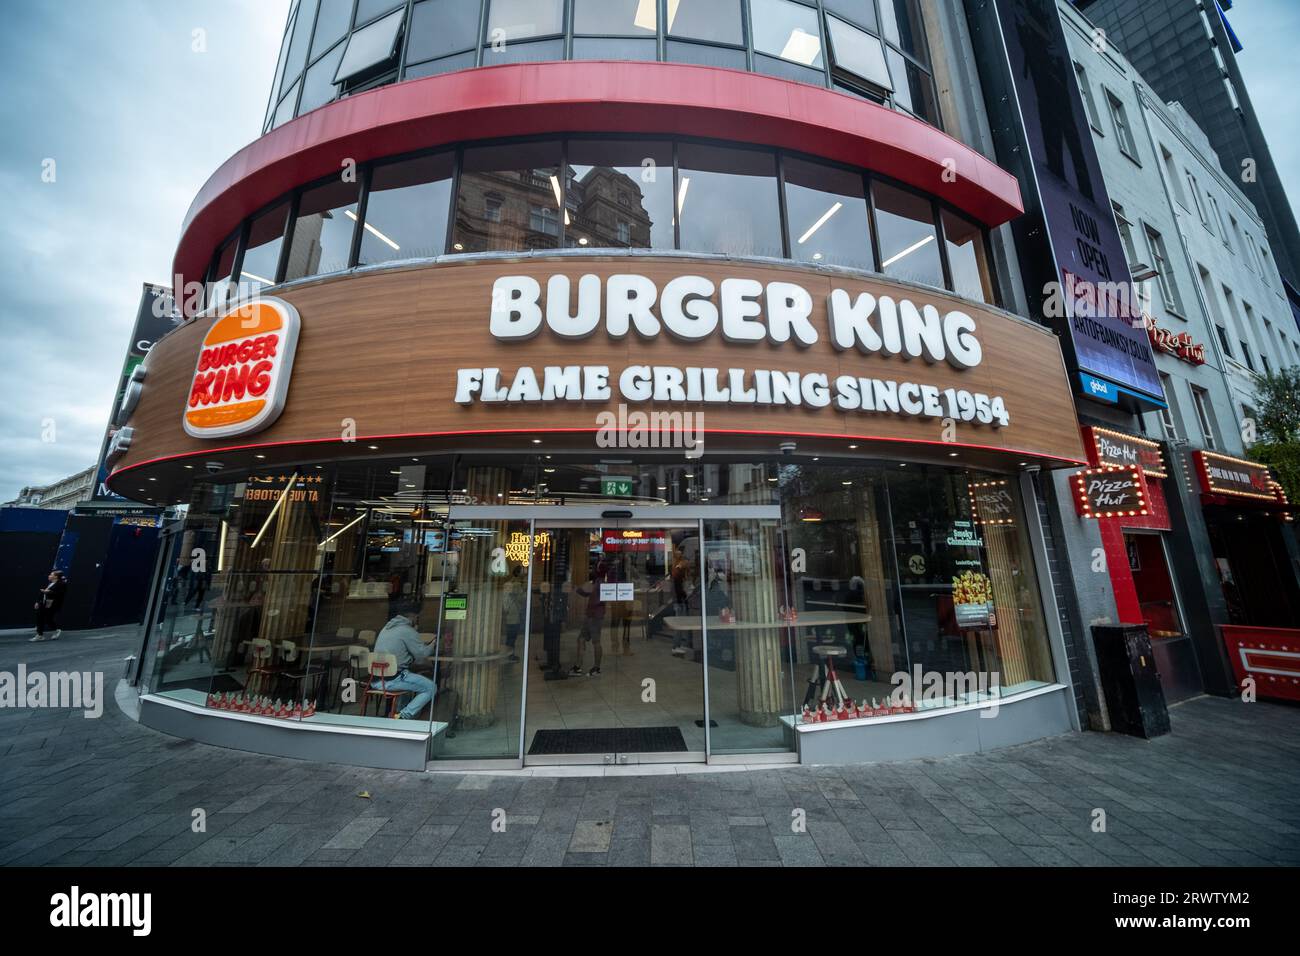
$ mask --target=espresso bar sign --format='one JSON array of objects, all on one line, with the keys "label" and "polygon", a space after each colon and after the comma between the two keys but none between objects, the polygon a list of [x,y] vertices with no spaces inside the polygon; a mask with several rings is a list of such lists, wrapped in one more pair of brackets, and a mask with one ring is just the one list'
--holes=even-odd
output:
[{"label": "espresso bar sign", "polygon": [[1105,468],[1089,469],[1075,474],[1073,478],[1076,489],[1076,506],[1081,516],[1097,518],[1130,517],[1148,514],[1146,488],[1141,470],[1135,467],[1125,468]]},{"label": "espresso bar sign", "polygon": [[1266,465],[1208,452],[1195,451],[1195,457],[1205,491],[1212,494],[1226,495],[1272,501],[1277,499],[1269,470]]},{"label": "espresso bar sign", "polygon": [[1160,447],[1158,443],[1104,428],[1085,426],[1083,430],[1085,441],[1093,449],[1095,463],[1100,466],[1125,467],[1139,467],[1147,477],[1167,478]]}]

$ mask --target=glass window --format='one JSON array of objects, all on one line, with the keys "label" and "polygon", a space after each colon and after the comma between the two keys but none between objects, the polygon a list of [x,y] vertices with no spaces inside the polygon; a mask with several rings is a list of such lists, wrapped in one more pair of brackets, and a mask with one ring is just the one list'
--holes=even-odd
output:
[{"label": "glass window", "polygon": [[365,221],[357,265],[367,265],[392,260],[438,256],[443,253],[449,212],[454,158],[451,152],[376,166],[373,171],[367,199]]},{"label": "glass window", "polygon": [[823,0],[823,5],[827,12],[837,14],[856,24],[874,32],[879,33],[874,0]]},{"label": "glass window", "polygon": [[[272,107],[278,102],[277,96],[282,89],[282,82],[286,64],[289,45],[289,38],[287,34],[282,42],[276,68],[275,77],[272,87],[271,97]],[[291,31],[293,27],[292,17],[287,30]],[[269,108],[268,113],[272,111]]]},{"label": "glass window", "polygon": [[933,125],[939,125],[939,117],[936,97],[931,77],[927,72],[891,48],[887,52],[893,84],[895,104]]},{"label": "glass window", "polygon": [[898,45],[901,49],[925,63],[929,62],[928,52],[926,44],[924,24],[917,0],[879,0],[883,34],[887,40]]},{"label": "glass window", "polygon": [[751,26],[755,51],[773,55],[789,61],[812,67],[822,67],[822,47],[816,10],[790,0],[751,0]]},{"label": "glass window", "polygon": [[561,189],[559,173],[561,152],[559,142],[535,142],[467,149],[464,153],[456,205],[453,252],[516,251],[557,248]]},{"label": "glass window", "polygon": [[575,37],[572,44],[572,60],[593,59],[644,60],[653,61],[658,58],[657,41],[652,38],[593,38]]},{"label": "glass window", "polygon": [[[777,520],[704,520],[704,545],[700,548],[697,534],[681,541],[673,559],[671,577],[675,590],[680,579],[684,585],[676,602],[679,609],[675,622],[701,608],[707,621],[710,717],[717,725],[711,730],[710,743],[714,753],[757,753],[789,750],[783,717],[794,712],[792,636],[800,632],[779,612],[787,605],[781,527]],[[702,549],[704,566],[702,583],[699,564]],[[684,633],[683,639],[700,639]]]},{"label": "glass window", "polygon": [[1102,125],[1092,93],[1090,84],[1084,67],[1075,61],[1073,65],[1078,85],[1089,121],[1092,128],[1100,134],[1102,131]]},{"label": "glass window", "polygon": [[1120,150],[1131,159],[1137,162],[1137,149],[1134,141],[1124,105],[1114,94],[1107,90],[1106,95],[1113,124],[1115,128]]},{"label": "glass window", "polygon": [[744,45],[741,15],[740,0],[680,0],[675,4],[670,2],[667,8],[667,32],[668,36],[712,42]]},{"label": "glass window", "polygon": [[284,203],[256,218],[250,224],[246,247],[243,254],[240,275],[240,285],[250,284],[254,292],[261,286],[275,285],[277,278],[277,272],[288,212],[288,203]]},{"label": "glass window", "polygon": [[273,119],[272,128],[277,127],[293,118],[301,82],[295,82],[277,108]]},{"label": "glass window", "polygon": [[683,143],[679,147],[679,176],[675,207],[680,223],[681,249],[729,255],[783,256],[775,171],[775,157],[771,153]]},{"label": "glass window", "polygon": [[233,280],[233,268],[236,249],[236,237],[231,237],[218,251],[210,267],[208,280],[207,301],[208,306],[224,304]]},{"label": "glass window", "polygon": [[320,9],[314,36],[312,42],[310,59],[314,59],[327,50],[346,33],[350,24],[353,3],[352,0],[321,0]]},{"label": "glass window", "polygon": [[483,52],[483,66],[503,63],[537,62],[563,60],[564,41],[560,39],[536,41],[484,47]]},{"label": "glass window", "polygon": [[[574,18],[573,33],[578,34],[622,36],[654,36],[657,31],[657,3],[653,0],[574,0]],[[675,8],[678,4],[672,3],[670,7]]]},{"label": "glass window", "polygon": [[888,490],[892,513],[891,529],[910,667],[939,675],[962,674],[983,678],[985,687],[945,688],[940,701],[919,701],[923,709],[1026,691],[1054,679],[1037,581],[1018,482],[1012,478],[926,466],[910,465],[888,470]]},{"label": "glass window", "polygon": [[1162,427],[1167,438],[1172,441],[1178,441],[1179,437],[1177,425],[1177,406],[1173,383],[1169,376],[1164,373],[1159,373],[1162,384],[1162,389],[1167,405],[1160,409],[1160,415]]},{"label": "glass window", "polygon": [[1137,265],[1139,261],[1133,241],[1131,221],[1127,219],[1122,206],[1112,200],[1112,205],[1120,238],[1126,257],[1126,262],[1131,265]]},{"label": "glass window", "polygon": [[935,286],[943,286],[943,276],[931,201],[914,193],[876,180],[873,185],[881,271],[885,274]]},{"label": "glass window", "polygon": [[1208,394],[1205,390],[1193,385],[1192,392],[1194,403],[1205,444],[1207,448],[1212,450],[1217,448],[1217,428],[1209,400]]},{"label": "glass window", "polygon": [[884,89],[890,89],[891,85],[882,46],[878,39],[834,17],[828,17],[827,20],[833,65],[838,71],[843,71]]},{"label": "glass window", "polygon": [[1181,314],[1182,309],[1181,299],[1168,257],[1163,238],[1160,233],[1148,225],[1145,229],[1152,258],[1152,265],[1158,272],[1158,277],[1166,310]]},{"label": "glass window", "polygon": [[491,46],[537,37],[549,36],[564,33],[564,0],[489,0],[489,7],[486,42]]},{"label": "glass window", "polygon": [[574,246],[674,249],[672,148],[669,142],[625,142],[602,140],[572,140],[568,149],[569,171],[566,205],[569,215],[567,245]]},{"label": "glass window", "polygon": [[302,71],[306,62],[311,34],[316,11],[317,0],[304,0],[300,6],[289,47],[285,70],[285,83],[296,79]]},{"label": "glass window", "polygon": [[953,291],[957,294],[970,299],[987,303],[994,301],[991,277],[983,229],[975,223],[944,208],[941,214]]},{"label": "glass window", "polygon": [[284,281],[345,270],[348,266],[356,217],[358,185],[354,183],[332,181],[302,193],[292,234]]},{"label": "glass window", "polygon": [[668,61],[729,68],[742,70],[746,69],[746,56],[744,50],[702,44],[698,43],[669,40],[666,44],[666,57]]},{"label": "glass window", "polygon": [[358,0],[356,14],[354,21],[357,25],[366,24],[382,13],[404,4],[401,0]]},{"label": "glass window", "polygon": [[440,57],[473,48],[477,45],[480,10],[479,0],[423,0],[414,5],[407,44],[407,62],[412,63]]},{"label": "glass window", "polygon": [[784,171],[790,255],[795,260],[841,265],[874,272],[874,258],[871,244],[868,208],[861,174],[788,156],[784,161]]},{"label": "glass window", "polygon": [[476,50],[471,50],[464,53],[453,55],[407,67],[404,75],[404,79],[412,79],[471,68],[475,66]]},{"label": "glass window", "polygon": [[301,102],[298,107],[298,115],[302,115],[333,100],[337,95],[337,88],[333,80],[340,59],[343,53],[343,44],[339,44],[307,70],[304,80],[304,85]]},{"label": "glass window", "polygon": [[359,78],[388,66],[396,57],[398,50],[398,40],[405,13],[404,8],[355,31],[350,35],[334,81],[341,82]]},{"label": "glass window", "polygon": [[1226,355],[1230,357],[1235,357],[1231,347],[1226,328],[1220,324],[1216,324],[1216,331],[1221,347]]}]

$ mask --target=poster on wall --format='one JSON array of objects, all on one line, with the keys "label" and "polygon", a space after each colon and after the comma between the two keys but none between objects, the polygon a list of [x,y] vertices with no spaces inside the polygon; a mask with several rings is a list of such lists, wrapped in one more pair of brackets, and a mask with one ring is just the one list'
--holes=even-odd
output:
[{"label": "poster on wall", "polygon": [[[1079,376],[1075,384],[1089,397],[1116,403],[1122,395],[1147,407],[1164,405],[1163,392],[1143,318],[1129,295],[1132,281],[1099,164],[1055,0],[996,0],[995,5],[1009,70],[1011,92],[1018,102],[1022,138],[1030,163],[1019,178],[1029,212],[1036,208],[1050,243],[1052,262],[1043,264],[1044,274],[1025,278],[1036,299],[1046,282],[1058,283],[1062,315],[1048,315],[1063,332],[1062,343]],[[1033,217],[1016,227],[1028,230]]]}]

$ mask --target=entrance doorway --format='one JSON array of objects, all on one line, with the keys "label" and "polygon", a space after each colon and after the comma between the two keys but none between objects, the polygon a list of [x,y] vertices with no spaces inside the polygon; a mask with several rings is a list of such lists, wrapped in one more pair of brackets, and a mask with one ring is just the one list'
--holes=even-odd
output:
[{"label": "entrance doorway", "polygon": [[[537,520],[534,530],[529,636],[530,678],[527,691],[524,743],[525,763],[619,763],[704,761],[707,750],[705,719],[705,649],[700,626],[702,604],[707,608],[710,591],[698,544],[698,522],[617,519]],[[711,594],[723,593],[716,580]]]},{"label": "entrance doorway", "polygon": [[1180,701],[1202,693],[1202,683],[1194,651],[1185,627],[1174,580],[1171,573],[1164,536],[1160,532],[1124,529],[1125,550],[1143,619],[1147,627],[1166,699],[1170,702]]}]

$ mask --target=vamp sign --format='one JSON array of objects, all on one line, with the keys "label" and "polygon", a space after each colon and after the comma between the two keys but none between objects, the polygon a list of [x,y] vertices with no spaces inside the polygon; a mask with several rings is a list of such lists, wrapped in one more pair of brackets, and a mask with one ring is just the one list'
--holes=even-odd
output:
[{"label": "vamp sign", "polygon": [[185,433],[197,438],[221,438],[259,431],[274,422],[284,407],[300,326],[300,316],[294,307],[281,299],[267,297],[241,304],[217,320],[204,336],[183,419]]}]

